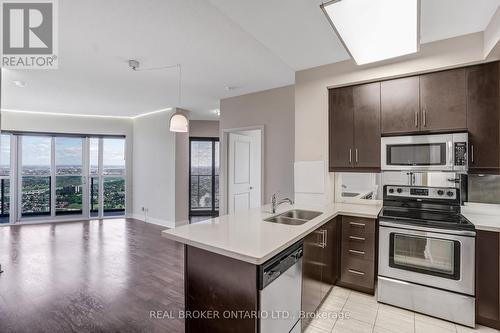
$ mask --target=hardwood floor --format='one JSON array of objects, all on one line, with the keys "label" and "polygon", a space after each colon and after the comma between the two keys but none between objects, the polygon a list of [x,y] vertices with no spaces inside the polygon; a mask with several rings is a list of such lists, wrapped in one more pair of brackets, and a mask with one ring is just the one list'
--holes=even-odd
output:
[{"label": "hardwood floor", "polygon": [[150,319],[150,311],[169,311],[176,313],[184,308],[183,249],[182,245],[161,237],[160,232],[166,228],[131,219],[75,222],[0,227],[0,262],[4,271],[0,276],[0,332],[51,332],[184,332],[184,322],[178,319]]}]

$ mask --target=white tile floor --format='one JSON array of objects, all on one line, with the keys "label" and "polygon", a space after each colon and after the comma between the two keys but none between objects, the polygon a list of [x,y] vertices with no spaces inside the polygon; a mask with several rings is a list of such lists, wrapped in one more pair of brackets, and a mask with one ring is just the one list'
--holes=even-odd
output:
[{"label": "white tile floor", "polygon": [[[399,308],[377,303],[375,296],[360,293],[336,286],[332,290],[320,309],[320,313],[322,313],[324,318],[317,318],[312,321],[305,331],[305,333],[414,333],[469,333],[473,332],[482,333],[489,333],[500,332],[496,330],[481,326],[478,326],[474,329],[451,323],[446,321],[416,313]],[[340,313],[345,313],[346,318],[337,319],[327,313]]]}]

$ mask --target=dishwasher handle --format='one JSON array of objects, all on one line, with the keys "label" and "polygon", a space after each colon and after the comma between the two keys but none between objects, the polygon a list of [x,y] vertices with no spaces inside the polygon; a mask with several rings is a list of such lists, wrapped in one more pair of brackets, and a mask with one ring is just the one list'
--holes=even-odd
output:
[{"label": "dishwasher handle", "polygon": [[280,276],[287,270],[301,260],[303,256],[303,250],[302,241],[292,246],[268,261],[259,267],[259,290],[262,290],[264,288]]}]

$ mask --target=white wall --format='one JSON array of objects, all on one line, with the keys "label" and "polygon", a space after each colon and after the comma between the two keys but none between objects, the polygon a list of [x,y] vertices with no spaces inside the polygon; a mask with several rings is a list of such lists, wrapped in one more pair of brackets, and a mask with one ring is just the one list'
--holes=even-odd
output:
[{"label": "white wall", "polygon": [[[393,60],[364,66],[358,66],[351,60],[297,72],[295,90],[295,161],[313,161],[322,160],[328,163],[328,87],[333,87],[366,82],[447,68],[456,67],[484,61],[484,53],[483,32],[421,45],[420,53]],[[333,201],[333,174],[326,174],[328,192],[323,199],[327,201]]]},{"label": "white wall", "polygon": [[[171,227],[175,227],[175,168],[176,138],[174,133],[169,131],[169,120],[172,112],[162,112],[134,119],[133,162],[134,166],[133,181],[134,200],[133,205],[133,216],[146,221]],[[142,211],[143,206],[148,212]]]},{"label": "white wall", "polygon": [[46,132],[55,133],[80,134],[119,135],[126,136],[126,190],[127,194],[126,199],[126,204],[127,214],[132,213],[133,192],[132,187],[133,165],[132,161],[133,145],[133,120],[125,118],[80,117],[60,115],[53,115],[2,111],[1,116],[1,130],[20,131]]}]

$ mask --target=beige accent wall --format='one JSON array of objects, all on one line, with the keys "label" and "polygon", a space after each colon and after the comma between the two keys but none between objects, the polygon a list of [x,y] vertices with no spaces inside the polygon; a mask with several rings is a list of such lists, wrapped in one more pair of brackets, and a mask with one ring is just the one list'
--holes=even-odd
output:
[{"label": "beige accent wall", "polygon": [[[220,107],[221,112],[220,119],[220,131],[255,126],[264,125],[264,164],[263,168],[264,174],[264,186],[262,190],[264,195],[264,202],[269,202],[271,194],[280,191],[280,196],[293,198],[293,173],[294,151],[294,85],[264,91],[221,100]],[[221,196],[225,193],[223,176],[221,178]],[[224,173],[224,165],[220,171]],[[221,151],[225,151],[222,146]]]},{"label": "beige accent wall", "polygon": [[219,137],[220,133],[219,132],[219,121],[197,120],[190,121],[189,136],[192,137]]},{"label": "beige accent wall", "polygon": [[[483,33],[481,32],[422,45],[419,53],[394,60],[363,66],[358,66],[351,60],[300,71],[296,73],[295,97],[295,161],[309,161],[322,160],[328,163],[328,87],[335,87],[360,83],[430,71],[461,66],[484,61],[484,52]],[[329,173],[327,187],[328,191],[325,200],[333,201],[333,176]]]}]

